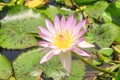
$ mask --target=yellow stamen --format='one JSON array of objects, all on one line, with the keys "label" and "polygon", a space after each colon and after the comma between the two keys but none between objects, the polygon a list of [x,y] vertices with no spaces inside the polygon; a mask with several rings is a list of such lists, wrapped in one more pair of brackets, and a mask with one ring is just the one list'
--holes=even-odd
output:
[{"label": "yellow stamen", "polygon": [[65,32],[61,32],[57,33],[53,41],[53,44],[59,48],[62,49],[69,48],[70,46],[73,42],[73,37],[71,33],[67,31]]}]

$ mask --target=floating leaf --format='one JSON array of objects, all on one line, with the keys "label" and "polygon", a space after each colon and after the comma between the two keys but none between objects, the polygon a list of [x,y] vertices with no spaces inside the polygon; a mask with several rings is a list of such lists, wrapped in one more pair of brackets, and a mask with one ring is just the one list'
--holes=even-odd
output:
[{"label": "floating leaf", "polygon": [[109,47],[111,45],[118,35],[119,29],[118,31],[118,26],[112,23],[106,23],[108,24],[104,24],[101,26],[93,26],[93,28],[89,30],[88,35],[89,38],[90,36],[92,40],[101,48]]},{"label": "floating leaf", "polygon": [[72,72],[73,70],[72,75],[69,76],[65,79],[68,80],[83,80],[83,77],[85,73],[85,66],[83,64],[76,60],[73,60],[72,65]]},{"label": "floating leaf", "polygon": [[34,80],[39,76],[41,75],[42,67],[39,62],[43,54],[39,51],[42,49],[39,48],[37,49],[31,50],[25,53],[22,53],[13,63],[13,67],[15,72],[15,76],[17,80]]},{"label": "floating leaf", "polygon": [[97,30],[98,32],[95,39],[97,39],[95,41],[98,46],[102,48],[105,47],[109,47],[113,42],[116,38],[118,34],[119,30],[118,32],[118,26],[114,24],[110,23],[102,25],[100,29]]},{"label": "floating leaf", "polygon": [[119,8],[120,2],[118,1],[113,2],[115,3],[110,4],[108,8],[106,10],[107,13],[109,13],[112,19],[112,22],[116,24],[120,25],[120,14],[119,16],[120,12],[120,6]]},{"label": "floating leaf", "polygon": [[0,54],[0,80],[5,80],[3,79],[7,80],[12,74],[12,69],[11,64],[6,58],[5,56],[4,58],[4,56]]},{"label": "floating leaf", "polygon": [[88,6],[85,10],[85,14],[86,13],[91,17],[97,19],[99,18],[108,6],[108,3],[105,1],[99,1],[97,2],[93,5]]},{"label": "floating leaf", "polygon": [[63,77],[67,79],[68,80],[74,79],[75,80],[82,80],[83,75],[84,77],[84,72],[85,68],[83,64],[79,64],[81,63],[77,60],[73,60],[72,63],[72,75],[69,76],[65,69],[64,69],[58,56],[55,56],[48,61],[46,63],[42,64],[39,63],[40,59],[42,59],[43,55],[44,55],[47,53],[43,54],[45,53],[41,52],[41,49],[39,48],[37,49],[36,49],[29,51],[25,53],[23,53],[14,61],[13,65],[15,73],[15,76],[17,80],[19,79],[20,80],[34,80],[41,75],[41,71],[43,72],[44,70],[44,72],[47,76],[44,78],[54,78],[54,80],[61,80]]},{"label": "floating leaf", "polygon": [[107,23],[111,23],[112,22],[112,18],[110,14],[111,13],[106,12],[105,11],[102,15],[105,22]]},{"label": "floating leaf", "polygon": [[8,28],[3,28],[5,29],[0,29],[0,36],[1,34],[0,39],[0,46],[4,47],[2,48],[15,49],[22,49],[34,46],[38,45],[37,44],[37,40],[30,34],[19,32],[16,31],[16,30]]},{"label": "floating leaf", "polygon": [[103,48],[99,50],[100,53],[106,56],[111,56],[113,52],[113,49],[111,48]]},{"label": "floating leaf", "polygon": [[47,76],[48,77],[53,78],[55,80],[63,80],[61,79],[70,80],[82,80],[82,79],[84,75],[85,66],[78,60],[72,60],[72,68],[71,66],[72,70],[72,75],[69,75],[65,69],[63,67],[63,65],[62,65],[60,60],[58,56],[54,56],[53,58],[48,61],[44,64],[43,64],[45,71],[45,72]]},{"label": "floating leaf", "polygon": [[[63,8],[59,8],[52,6],[50,6],[45,9],[43,10],[40,10],[40,12],[46,14],[48,17],[49,18],[53,21],[55,16],[58,14],[66,15],[73,14],[75,12],[69,9]],[[49,13],[49,14],[48,15],[48,13]]]},{"label": "floating leaf", "polygon": [[1,21],[1,26],[2,28],[0,30],[0,46],[4,48],[13,49],[21,49],[28,48],[34,46],[38,45],[37,44],[37,41],[33,35],[30,33],[34,33],[38,34],[39,31],[38,26],[46,24],[44,22],[44,18],[39,12],[35,10],[29,9],[25,7],[24,7],[17,6],[12,8],[7,12],[9,12],[7,16],[4,17]]}]

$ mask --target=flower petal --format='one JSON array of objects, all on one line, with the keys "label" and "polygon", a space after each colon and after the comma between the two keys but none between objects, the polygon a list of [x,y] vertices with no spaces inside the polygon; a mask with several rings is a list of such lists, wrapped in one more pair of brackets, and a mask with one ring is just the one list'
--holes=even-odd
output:
[{"label": "flower petal", "polygon": [[64,67],[70,75],[71,71],[71,52],[69,50],[68,52],[62,53],[60,54],[60,58],[62,63]]},{"label": "flower petal", "polygon": [[43,33],[50,35],[50,32],[48,30],[41,26],[39,26],[40,31]]},{"label": "flower petal", "polygon": [[70,45],[72,46],[79,45],[77,44],[85,40],[85,38],[83,37],[81,38],[77,39],[79,40],[74,40],[76,41],[72,44]]},{"label": "flower petal", "polygon": [[39,31],[39,35],[44,39],[50,42],[52,41],[50,36],[47,34],[40,32]]},{"label": "flower petal", "polygon": [[48,29],[51,33],[55,33],[55,30],[53,25],[50,21],[46,19],[46,25]]},{"label": "flower petal", "polygon": [[69,29],[70,29],[72,24],[74,20],[74,15],[70,15],[67,20],[66,27],[64,28]]},{"label": "flower petal", "polygon": [[64,16],[62,16],[61,21],[61,29],[64,30],[64,28],[66,25],[66,20]]},{"label": "flower petal", "polygon": [[85,41],[81,41],[83,42],[78,43],[78,46],[82,48],[84,48],[95,47],[94,45],[89,43]]},{"label": "flower petal", "polygon": [[79,34],[78,33],[83,26],[85,25],[86,21],[87,20],[83,20],[78,24],[77,25],[74,31],[75,34]]},{"label": "flower petal", "polygon": [[49,51],[41,60],[40,63],[41,64],[47,61],[53,57],[55,55],[57,55],[62,51],[58,50],[53,50]]},{"label": "flower petal", "polygon": [[77,54],[83,56],[91,56],[89,54],[82,50],[78,48],[72,48],[71,50]]},{"label": "flower petal", "polygon": [[87,32],[87,30],[83,30],[79,32],[77,33],[79,34],[73,34],[75,35],[75,39],[79,39],[81,36]]},{"label": "flower petal", "polygon": [[39,44],[40,46],[52,48],[56,48],[57,47],[48,42],[44,41],[40,41]]},{"label": "flower petal", "polygon": [[75,31],[73,31],[75,28],[76,24],[76,20],[75,18],[70,26],[70,30],[73,32]]},{"label": "flower petal", "polygon": [[61,30],[60,21],[58,16],[55,16],[54,22],[55,28],[58,32],[59,31]]}]

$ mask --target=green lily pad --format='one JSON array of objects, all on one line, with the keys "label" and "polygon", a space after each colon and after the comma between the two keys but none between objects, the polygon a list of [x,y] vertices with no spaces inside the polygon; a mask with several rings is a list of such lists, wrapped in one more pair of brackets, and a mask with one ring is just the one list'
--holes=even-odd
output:
[{"label": "green lily pad", "polygon": [[111,56],[113,52],[113,49],[111,48],[103,48],[99,50],[100,53],[106,56]]},{"label": "green lily pad", "polygon": [[37,77],[41,75],[42,67],[39,62],[42,56],[40,55],[44,55],[39,51],[42,49],[39,48],[37,49],[31,50],[25,53],[22,53],[13,63],[13,67],[15,72],[15,76],[17,80],[36,80]]},{"label": "green lily pad", "polygon": [[119,16],[120,12],[120,5],[119,7],[120,3],[119,1],[115,1],[114,3],[110,4],[108,8],[106,10],[107,13],[109,13],[112,19],[112,22],[118,25],[120,25],[120,19],[119,21],[120,15]]},{"label": "green lily pad", "polygon": [[7,58],[6,60],[6,57],[0,54],[0,80],[5,80],[3,79],[7,80],[12,74],[12,69],[11,64],[8,60]]},{"label": "green lily pad", "polygon": [[93,5],[86,6],[88,7],[85,9],[85,13],[86,13],[91,17],[97,19],[102,15],[102,12],[103,14],[106,8],[107,8],[109,4],[105,1],[99,1],[97,2]]},{"label": "green lily pad", "polygon": [[112,23],[106,23],[108,24],[104,24],[101,26],[93,26],[93,28],[89,30],[88,34],[87,32],[89,38],[91,38],[94,42],[95,43],[101,48],[105,48],[110,46],[113,42],[114,40],[115,42],[116,37],[117,37],[119,32],[118,27],[118,26]]},{"label": "green lily pad", "polygon": [[31,50],[27,52],[21,54],[13,63],[13,67],[15,72],[15,76],[17,80],[19,79],[20,80],[34,80],[41,75],[41,71],[45,73],[46,75],[45,79],[46,78],[53,78],[55,80],[61,80],[62,78],[66,78],[68,80],[72,80],[72,79],[76,80],[80,79],[78,80],[82,80],[83,75],[84,77],[84,72],[85,68],[83,64],[79,64],[81,63],[77,60],[73,60],[72,63],[72,75],[69,76],[65,69],[64,69],[58,56],[55,56],[45,63],[43,64],[41,64],[39,63],[40,59],[47,53],[41,52],[41,49],[39,48],[37,49]]},{"label": "green lily pad", "polygon": [[32,33],[38,34],[39,31],[38,26],[43,25],[45,25],[44,16],[45,15],[40,14],[40,12],[36,10],[29,9],[25,7],[21,6],[14,6],[16,7],[11,7],[9,11],[8,9],[8,13],[1,21],[1,23],[0,36],[1,34],[0,39],[0,46],[4,48],[13,49],[21,49],[28,48],[34,46],[38,45],[37,44],[37,41]]},{"label": "green lily pad", "polygon": [[[52,6],[47,7],[46,9],[42,10],[40,10],[40,12],[46,14],[46,16],[49,16],[47,17],[53,21],[55,16],[58,14],[64,15],[68,15],[67,16],[74,13],[76,11],[73,11],[69,9],[62,7],[63,8],[59,8]],[[48,13],[49,13],[49,14],[48,15]]]},{"label": "green lily pad", "polygon": [[118,35],[119,30],[118,32],[118,26],[114,24],[110,23],[108,23],[103,25],[102,25],[100,29],[98,29],[98,32],[95,39],[97,39],[95,41],[98,46],[102,48],[109,47],[111,45]]},{"label": "green lily pad", "polygon": [[74,60],[72,62],[72,72],[73,70],[72,75],[69,76],[65,79],[68,80],[83,80],[83,76],[85,75],[85,67],[80,61]]},{"label": "green lily pad", "polygon": [[32,34],[22,33],[19,31],[18,32],[14,29],[8,28],[3,28],[5,29],[0,29],[0,36],[1,34],[0,39],[0,46],[4,48],[13,49],[22,49],[34,46],[38,45],[37,44],[37,40],[33,37],[35,36],[30,35]]},{"label": "green lily pad", "polygon": [[52,59],[48,62],[45,64],[46,71],[45,69],[45,71],[47,76],[50,77],[51,77],[55,80],[63,80],[61,79],[70,80],[82,80],[85,73],[84,70],[85,70],[85,66],[83,64],[79,64],[82,63],[78,60],[72,60],[72,73],[70,76],[63,67],[64,66],[60,64],[62,63],[58,60],[56,60],[60,58],[54,57],[54,59]]},{"label": "green lily pad", "polygon": [[105,23],[111,23],[112,22],[112,18],[110,14],[111,13],[105,12],[102,14],[103,20],[104,18]]}]

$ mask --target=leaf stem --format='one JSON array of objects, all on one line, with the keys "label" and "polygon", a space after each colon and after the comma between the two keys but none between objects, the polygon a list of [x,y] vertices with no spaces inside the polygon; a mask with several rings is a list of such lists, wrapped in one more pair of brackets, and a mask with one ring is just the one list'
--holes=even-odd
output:
[{"label": "leaf stem", "polygon": [[93,68],[104,73],[112,75],[115,75],[115,72],[112,72],[102,68],[96,66],[92,64],[88,61],[86,60],[81,56],[74,53],[75,58],[76,57],[83,62]]}]

